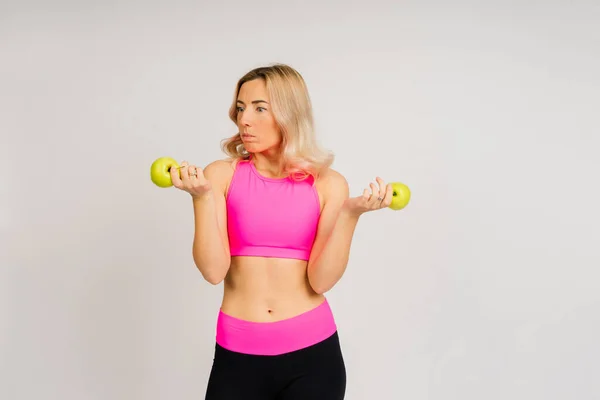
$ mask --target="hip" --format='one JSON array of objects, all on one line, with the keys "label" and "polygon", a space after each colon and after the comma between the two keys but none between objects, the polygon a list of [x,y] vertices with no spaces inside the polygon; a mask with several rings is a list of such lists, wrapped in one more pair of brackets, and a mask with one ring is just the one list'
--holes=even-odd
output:
[{"label": "hip", "polygon": [[218,314],[216,332],[216,341],[218,345],[228,350],[245,354],[266,355],[278,355],[309,347],[330,337],[338,330],[333,313],[327,299],[323,296],[319,304],[305,311],[289,317],[268,322],[248,320],[228,313],[226,309],[221,309]]},{"label": "hip", "polygon": [[346,385],[346,370],[337,330],[329,337],[309,347],[279,355],[268,356],[243,354],[226,349],[216,343],[213,364],[209,379],[206,396],[207,400],[235,399],[256,400],[285,399],[344,400]]}]

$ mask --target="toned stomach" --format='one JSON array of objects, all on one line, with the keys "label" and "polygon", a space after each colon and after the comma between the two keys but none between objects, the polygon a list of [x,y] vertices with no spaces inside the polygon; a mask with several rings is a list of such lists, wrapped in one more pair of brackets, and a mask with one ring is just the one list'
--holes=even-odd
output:
[{"label": "toned stomach", "polygon": [[321,304],[325,299],[324,295],[318,294],[313,290],[308,281],[306,271],[308,262],[301,260],[255,257],[232,257],[230,268],[224,282],[224,292],[221,310],[226,314],[244,320],[258,322],[272,322],[290,318],[307,311]]}]

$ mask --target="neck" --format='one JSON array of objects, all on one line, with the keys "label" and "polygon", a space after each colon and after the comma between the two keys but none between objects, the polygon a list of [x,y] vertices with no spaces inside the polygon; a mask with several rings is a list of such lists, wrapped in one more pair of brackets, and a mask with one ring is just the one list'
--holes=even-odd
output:
[{"label": "neck", "polygon": [[282,161],[279,153],[276,154],[272,152],[256,153],[252,154],[252,160],[257,170],[271,177],[276,178],[280,178],[284,176]]}]

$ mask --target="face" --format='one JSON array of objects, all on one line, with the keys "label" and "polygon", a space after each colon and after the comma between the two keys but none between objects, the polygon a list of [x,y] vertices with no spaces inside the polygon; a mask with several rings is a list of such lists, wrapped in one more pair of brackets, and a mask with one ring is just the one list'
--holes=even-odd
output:
[{"label": "face", "polygon": [[258,153],[273,149],[277,149],[282,139],[280,131],[276,123],[264,81],[260,79],[257,79],[244,83],[240,89],[237,100],[237,124],[245,149],[252,153]]}]

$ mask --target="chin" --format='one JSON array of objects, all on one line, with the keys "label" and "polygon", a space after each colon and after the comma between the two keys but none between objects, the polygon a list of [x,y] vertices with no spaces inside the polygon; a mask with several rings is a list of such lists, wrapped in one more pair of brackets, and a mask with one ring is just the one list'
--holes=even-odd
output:
[{"label": "chin", "polygon": [[264,152],[270,149],[270,146],[265,146],[264,144],[254,143],[256,142],[252,142],[248,143],[244,143],[244,146],[248,151],[253,152],[259,153],[260,152]]},{"label": "chin", "polygon": [[244,148],[249,152],[256,153],[254,152],[259,152],[262,150],[256,144],[252,143],[244,143]]},{"label": "chin", "polygon": [[268,145],[266,145],[263,143],[260,144],[256,142],[246,142],[248,143],[244,143],[244,147],[248,152],[252,153],[256,153],[275,152],[279,151],[281,144],[279,143]]}]

